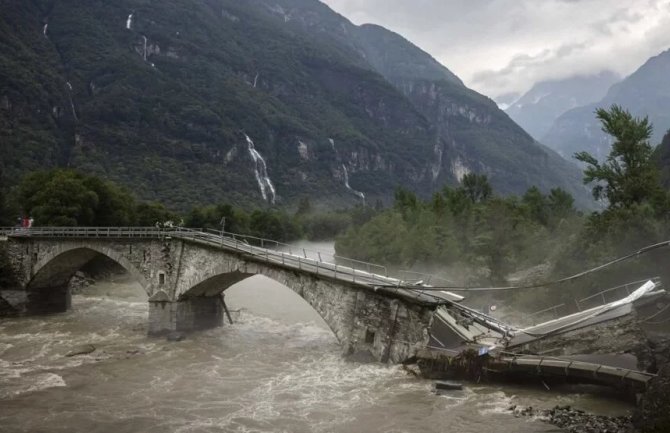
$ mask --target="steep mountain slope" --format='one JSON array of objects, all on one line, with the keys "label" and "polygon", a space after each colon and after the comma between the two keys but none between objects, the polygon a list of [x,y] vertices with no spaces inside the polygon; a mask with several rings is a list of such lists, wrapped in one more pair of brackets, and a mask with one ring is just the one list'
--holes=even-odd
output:
[{"label": "steep mountain slope", "polygon": [[[505,193],[517,193],[526,190],[529,182],[545,190],[561,185],[582,200],[581,174],[550,150],[536,142],[507,116],[492,100],[467,88],[447,70],[434,70],[435,60],[427,54],[414,47],[420,54],[415,54],[408,66],[397,68],[395,64],[378,66],[378,71],[410,100],[417,109],[435,126],[436,134],[432,172],[435,180],[443,170],[460,179],[467,172],[487,173],[498,191]],[[403,58],[402,54],[410,44],[399,36],[379,26],[365,25],[359,28],[359,41],[367,57],[390,59]],[[381,62],[371,62],[375,65]]]},{"label": "steep mountain slope", "polygon": [[556,119],[561,115],[571,109],[600,101],[606,94],[609,88],[620,80],[619,76],[610,71],[604,71],[598,74],[585,76],[576,76],[561,80],[544,81],[537,83],[526,93],[508,107],[505,111],[510,117],[532,136],[539,140],[547,133]]},{"label": "steep mountain slope", "polygon": [[240,204],[289,203],[306,194],[318,202],[335,205],[391,196],[395,187],[402,184],[426,196],[469,170],[489,172],[495,185],[502,193],[521,192],[534,183],[545,188],[561,186],[579,194],[578,175],[551,152],[537,145],[487,99],[465,88],[455,75],[405,40],[380,28],[357,27],[316,0],[201,0],[121,0],[93,4],[86,0],[12,0],[0,3],[0,161],[11,183],[28,170],[56,165],[77,167],[124,183],[143,198],[160,199],[177,208],[226,199]]},{"label": "steep mountain slope", "polygon": [[597,103],[573,109],[559,117],[542,140],[543,143],[556,150],[565,157],[570,159],[574,153],[585,150],[602,159],[608,154],[611,143],[608,138],[601,130],[600,126],[593,112],[599,107],[609,107],[613,104],[621,105],[637,116],[648,116],[654,127],[654,133],[651,142],[655,144],[660,142],[664,134],[670,127],[670,65],[670,49],[650,59],[629,77],[611,87],[605,97]]}]

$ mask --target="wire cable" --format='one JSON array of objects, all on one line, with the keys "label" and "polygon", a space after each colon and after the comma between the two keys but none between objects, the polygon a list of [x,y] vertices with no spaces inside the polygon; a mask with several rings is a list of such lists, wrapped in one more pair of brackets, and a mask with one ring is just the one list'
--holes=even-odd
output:
[{"label": "wire cable", "polygon": [[589,274],[594,273],[618,263],[632,259],[657,249],[670,246],[670,240],[647,246],[627,255],[613,260],[601,265],[561,279],[534,284],[494,287],[469,287],[464,285],[444,286],[427,286],[397,285],[379,286],[382,287],[394,287],[411,290],[434,291],[441,291],[445,290],[466,292],[487,291],[505,291],[527,289],[547,287],[564,283],[581,278]]}]

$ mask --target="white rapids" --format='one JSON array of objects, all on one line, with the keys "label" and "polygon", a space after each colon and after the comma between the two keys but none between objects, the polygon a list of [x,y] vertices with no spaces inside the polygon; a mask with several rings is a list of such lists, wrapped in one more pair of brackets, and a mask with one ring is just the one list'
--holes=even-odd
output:
[{"label": "white rapids", "polygon": [[[61,314],[0,319],[0,429],[1,433],[124,432],[336,433],[439,432],[447,430],[462,433],[550,433],[558,430],[535,419],[516,418],[506,409],[513,404],[544,409],[560,404],[609,415],[622,415],[630,406],[605,397],[592,397],[580,392],[550,393],[539,387],[514,387],[466,383],[465,389],[440,396],[431,392],[432,381],[415,378],[398,366],[345,362],[336,337],[314,310],[292,290],[262,276],[252,277],[226,290],[226,301],[235,323],[192,334],[179,343],[147,337],[148,305],[146,292],[128,276],[109,282],[99,281],[72,298],[72,310]],[[91,353],[70,357],[65,355],[79,345],[93,345],[97,349]]]}]

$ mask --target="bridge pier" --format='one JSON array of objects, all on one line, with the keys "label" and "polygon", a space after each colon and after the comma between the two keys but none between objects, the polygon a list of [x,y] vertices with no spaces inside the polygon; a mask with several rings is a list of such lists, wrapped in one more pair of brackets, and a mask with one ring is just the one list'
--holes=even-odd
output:
[{"label": "bridge pier", "polygon": [[26,293],[25,314],[41,314],[60,313],[68,311],[71,307],[71,293],[68,284],[45,288],[37,291],[29,291]]},{"label": "bridge pier", "polygon": [[148,334],[152,336],[159,336],[168,334],[172,332],[188,332],[219,327],[223,325],[224,314],[223,301],[220,296],[208,297],[194,297],[176,301],[169,300],[164,292],[160,292],[149,300],[149,325]]}]

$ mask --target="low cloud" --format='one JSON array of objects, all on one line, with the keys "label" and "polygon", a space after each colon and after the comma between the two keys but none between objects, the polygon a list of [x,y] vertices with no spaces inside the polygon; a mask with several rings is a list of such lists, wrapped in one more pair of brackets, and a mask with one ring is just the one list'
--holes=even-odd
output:
[{"label": "low cloud", "polygon": [[401,34],[434,56],[465,81],[468,86],[493,97],[512,92],[524,92],[537,81],[563,78],[579,74],[597,73],[603,70],[612,70],[622,75],[630,74],[650,57],[670,48],[670,0],[520,0],[415,0],[411,2],[404,0],[322,0],[357,24],[370,22],[382,25]]}]

